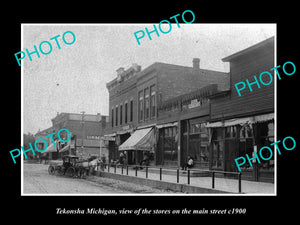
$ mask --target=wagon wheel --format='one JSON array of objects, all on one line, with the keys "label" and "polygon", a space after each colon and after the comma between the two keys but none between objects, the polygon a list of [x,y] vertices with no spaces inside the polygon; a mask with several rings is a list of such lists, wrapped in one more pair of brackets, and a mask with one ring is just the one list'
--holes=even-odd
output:
[{"label": "wagon wheel", "polygon": [[73,177],[75,174],[75,168],[73,167],[69,167],[66,171],[65,175],[67,175],[69,177]]},{"label": "wagon wheel", "polygon": [[55,171],[55,170],[54,166],[50,165],[48,168],[48,172],[50,175],[54,175]]}]

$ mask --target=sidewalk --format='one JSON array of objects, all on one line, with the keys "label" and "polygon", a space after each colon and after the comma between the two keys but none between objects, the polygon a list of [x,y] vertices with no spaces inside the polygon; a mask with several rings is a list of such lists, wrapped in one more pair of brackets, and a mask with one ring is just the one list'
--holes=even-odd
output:
[{"label": "sidewalk", "polygon": [[[241,185],[242,193],[245,194],[270,195],[275,194],[275,189],[274,191],[275,184],[273,183],[258,182],[252,181],[242,180]],[[223,178],[215,177],[215,190],[225,191],[238,194],[238,179],[227,178]],[[205,188],[212,189],[212,176],[206,176],[198,177],[190,176],[190,186],[202,187]],[[162,181],[168,182],[176,184],[177,182],[176,170],[164,169],[162,171]],[[127,174],[126,168],[123,168],[123,176],[137,177],[146,179],[146,169],[138,170],[136,175],[136,170],[132,168],[128,168],[128,176]],[[154,169],[148,169],[148,179],[153,180],[160,180],[160,176],[159,172],[152,170]],[[179,179],[179,184],[183,184],[188,185],[188,179],[186,175],[181,172]],[[122,168],[117,167],[116,169],[110,166],[109,173],[122,175]],[[108,168],[107,168],[102,172],[108,172]]]}]

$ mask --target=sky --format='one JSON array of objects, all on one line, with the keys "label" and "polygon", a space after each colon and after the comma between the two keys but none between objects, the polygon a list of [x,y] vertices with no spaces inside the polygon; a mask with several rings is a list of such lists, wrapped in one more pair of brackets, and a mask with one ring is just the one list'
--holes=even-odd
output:
[{"label": "sky", "polygon": [[[191,67],[193,58],[200,58],[200,68],[225,72],[229,72],[229,64],[222,62],[222,58],[251,46],[272,36],[276,36],[276,24],[186,24],[182,22],[179,29],[176,23],[172,24],[172,30],[166,34],[159,32],[159,38],[155,32],[151,34],[152,40],[145,34],[144,38],[140,39],[141,45],[137,43],[134,33],[147,27],[150,32],[153,28],[153,24],[22,24],[22,46],[20,51],[34,52],[34,44],[38,49],[41,42],[46,41],[51,42],[52,50],[47,56],[40,53],[40,58],[35,54],[31,54],[32,62],[27,55],[22,61],[22,121],[23,133],[34,133],[52,126],[51,119],[61,112],[79,113],[84,110],[86,114],[97,114],[108,115],[108,92],[105,84],[116,77],[116,70],[121,67],[128,69],[134,62],[141,66],[143,70],[155,62],[161,62]],[[68,45],[63,42],[62,37],[66,31],[72,31],[76,38],[74,44]],[[55,40],[49,40],[57,35],[61,35],[57,39],[60,45],[61,49],[57,47]],[[74,38],[67,32],[65,38],[67,42],[71,42]],[[46,43],[41,48],[46,52],[50,50]],[[166,31],[170,28],[165,23],[162,29]]]}]

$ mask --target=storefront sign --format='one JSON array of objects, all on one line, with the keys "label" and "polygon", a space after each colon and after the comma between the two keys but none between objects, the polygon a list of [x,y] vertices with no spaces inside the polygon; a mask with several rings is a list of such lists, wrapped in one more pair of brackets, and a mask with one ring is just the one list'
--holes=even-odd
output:
[{"label": "storefront sign", "polygon": [[201,106],[200,105],[200,101],[196,100],[198,99],[194,99],[192,100],[191,101],[191,102],[188,106],[189,109],[193,108]]},{"label": "storefront sign", "polygon": [[131,127],[128,125],[124,126],[123,125],[122,130],[127,130]]},{"label": "storefront sign", "polygon": [[[260,148],[258,157],[256,149],[256,147],[252,154],[251,158],[250,159],[248,154],[245,155],[247,159],[250,166],[250,167],[254,167],[252,163],[256,163],[260,164],[260,159],[261,158],[262,160],[266,161],[270,160],[273,156],[273,151],[270,147],[266,146]],[[285,149],[289,151],[294,149],[296,146],[296,142],[294,138],[290,136],[288,136],[283,139],[282,144]],[[241,172],[241,170],[240,166],[245,164],[246,162],[246,161],[245,157],[239,157],[235,159],[235,162],[237,166],[239,171]],[[275,145],[280,156],[281,154],[281,152],[277,144],[281,141],[280,140],[270,144],[270,146]],[[287,147],[286,144],[286,140],[287,140],[289,139],[293,142],[293,146],[291,147]],[[265,158],[262,154],[263,150],[268,151],[269,151],[269,157]],[[242,163],[238,163],[238,159],[239,160],[242,159]],[[289,146],[291,145],[289,142]]]}]

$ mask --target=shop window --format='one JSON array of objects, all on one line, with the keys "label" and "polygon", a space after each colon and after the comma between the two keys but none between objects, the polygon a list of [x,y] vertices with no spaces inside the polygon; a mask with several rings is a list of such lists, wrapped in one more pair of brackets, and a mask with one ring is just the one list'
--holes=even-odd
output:
[{"label": "shop window", "polygon": [[190,134],[194,134],[207,133],[207,130],[204,123],[199,123],[195,124],[191,124],[190,127]]},{"label": "shop window", "polygon": [[225,144],[224,141],[225,137],[224,136],[224,128],[214,128],[212,131],[213,135],[212,139],[213,139],[212,143],[213,147],[212,152],[212,168],[217,169],[224,169],[224,157],[223,159],[224,153]]},{"label": "shop window", "polygon": [[[272,150],[272,155],[273,155],[271,159],[266,161],[264,160],[260,160],[261,162],[259,165],[260,171],[274,171],[274,145],[272,146],[269,145],[274,142],[274,122],[272,121],[270,122],[266,122],[258,124],[258,128],[260,132],[259,144],[260,148],[264,146],[269,146],[273,151]],[[262,151],[261,154],[264,158],[269,158],[271,154],[267,149],[266,149]]]},{"label": "shop window", "polygon": [[228,126],[230,127],[225,127],[225,137],[228,138],[235,138],[237,134],[237,126]]},{"label": "shop window", "polygon": [[190,142],[189,144],[188,155],[192,157],[199,165],[201,167],[208,167],[209,163],[209,149],[208,136],[208,132],[206,128],[204,123],[196,123],[190,125],[190,134],[189,138]]},{"label": "shop window", "polygon": [[164,156],[164,160],[167,161],[177,161],[177,157],[178,151],[177,144],[175,139],[177,132],[177,127],[167,127],[169,128],[164,128],[163,146]]},{"label": "shop window", "polygon": [[213,129],[213,139],[216,140],[223,140],[224,139],[224,135],[223,130],[224,132],[223,128],[217,128]]},{"label": "shop window", "polygon": [[222,169],[224,168],[223,164],[224,160],[223,161],[224,149],[224,141],[222,140],[218,141],[213,141],[212,159],[212,168]]},{"label": "shop window", "polygon": [[253,135],[252,127],[249,126],[251,125],[244,125],[246,126],[242,126],[239,133],[240,135],[240,139],[243,138],[251,138]]},{"label": "shop window", "polygon": [[169,129],[167,128],[163,129],[165,130],[165,137],[169,137]]},{"label": "shop window", "polygon": [[[237,157],[245,157],[246,153],[247,154],[251,157],[252,157],[253,151],[254,146],[253,145],[254,140],[253,139],[253,129],[252,125],[247,125],[249,124],[242,126],[241,125],[239,132],[239,150],[237,153]],[[241,166],[241,170],[244,171],[253,170],[253,167],[250,167],[249,163],[246,163]]]}]

